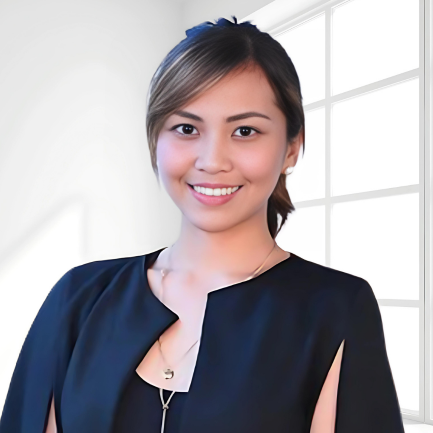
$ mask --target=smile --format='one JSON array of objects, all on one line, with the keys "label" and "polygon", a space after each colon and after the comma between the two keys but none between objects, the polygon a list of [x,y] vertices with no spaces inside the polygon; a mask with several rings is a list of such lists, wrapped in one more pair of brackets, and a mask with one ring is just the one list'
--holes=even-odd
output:
[{"label": "smile", "polygon": [[214,188],[216,189],[202,187],[198,186],[194,187],[189,184],[187,184],[194,197],[203,204],[210,205],[220,205],[226,203],[237,195],[241,189],[242,185],[232,188]]}]

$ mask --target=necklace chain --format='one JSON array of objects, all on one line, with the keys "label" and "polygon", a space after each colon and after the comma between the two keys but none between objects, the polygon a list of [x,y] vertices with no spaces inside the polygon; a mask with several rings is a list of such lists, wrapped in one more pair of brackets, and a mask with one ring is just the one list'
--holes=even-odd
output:
[{"label": "necklace chain", "polygon": [[[166,402],[164,402],[163,395],[163,390],[164,389],[160,388],[160,397],[162,404],[163,413],[161,429],[161,433],[164,433],[164,428],[165,422],[166,412],[169,408],[168,404],[176,391],[172,391],[172,393]],[[240,281],[241,282],[247,281],[255,277],[259,271],[263,268],[267,260],[277,245],[274,239],[274,244],[272,249],[264,261],[249,277],[244,280]],[[163,377],[166,379],[170,379],[174,377],[174,370],[170,368],[164,368],[163,371]],[[163,282],[164,278],[167,274],[167,269],[163,268],[161,271],[161,300],[163,303]],[[167,366],[169,366],[163,354],[161,346],[160,338],[158,338],[158,345],[160,353],[163,359]],[[180,362],[199,341],[200,337],[187,351],[182,357],[179,361]],[[170,248],[169,259],[171,258],[171,250]]]}]

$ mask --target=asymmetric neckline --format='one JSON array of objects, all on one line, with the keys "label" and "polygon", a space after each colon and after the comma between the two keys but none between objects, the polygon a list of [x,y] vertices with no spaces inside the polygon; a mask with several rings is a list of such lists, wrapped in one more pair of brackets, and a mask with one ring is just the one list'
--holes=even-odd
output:
[{"label": "asymmetric neckline", "polygon": [[[218,298],[212,296],[216,293],[228,294],[235,289],[240,289],[251,286],[256,287],[267,287],[266,283],[260,286],[261,281],[266,282],[266,278],[268,279],[275,273],[281,270],[282,272],[289,268],[295,263],[300,260],[300,257],[290,251],[290,256],[274,265],[270,268],[251,279],[242,281],[226,286],[217,289],[207,293],[206,297],[207,299],[204,311],[204,315],[202,323],[202,329],[199,340],[199,351],[197,357],[196,363],[192,377],[191,384],[194,379],[196,374],[197,364],[200,358],[202,337],[205,324],[208,319],[210,304],[213,299],[216,303]],[[149,292],[151,297],[167,312],[174,318],[171,323],[172,325],[175,321],[180,320],[180,316],[174,311],[160,300],[150,287],[147,271],[149,267],[153,265],[161,252],[168,247],[164,247],[142,256],[141,267],[141,276],[143,280],[144,289]],[[148,385],[155,386],[146,381],[136,372],[139,378],[147,383]],[[182,392],[186,394],[190,392],[191,386],[189,390]],[[165,391],[173,391],[165,389]]]},{"label": "asymmetric neckline", "polygon": [[[291,266],[292,264],[300,259],[300,257],[293,253],[289,251],[290,255],[289,257],[279,262],[270,268],[251,279],[237,282],[227,286],[221,287],[215,290],[208,292],[207,297],[209,297],[216,293],[221,292],[227,291],[227,289],[231,289],[247,285],[247,283],[258,282],[263,278],[270,277],[273,272],[276,272],[280,269],[284,269]],[[161,302],[156,296],[154,292],[151,290],[147,274],[149,267],[153,265],[162,251],[168,247],[163,247],[147,255],[148,259],[146,261],[146,255],[143,256],[144,263],[141,268],[144,273],[143,278],[144,276],[145,284],[146,288]]]}]

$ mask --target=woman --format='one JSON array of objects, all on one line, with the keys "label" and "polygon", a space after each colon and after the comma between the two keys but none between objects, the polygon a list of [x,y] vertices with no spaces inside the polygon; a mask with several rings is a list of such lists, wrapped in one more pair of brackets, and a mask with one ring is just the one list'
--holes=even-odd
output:
[{"label": "woman", "polygon": [[286,188],[286,173],[295,166],[304,137],[304,117],[299,80],[293,64],[280,44],[248,22],[239,24],[234,16],[234,23],[221,18],[216,23],[206,22],[187,31],[187,36],[166,56],[152,79],[148,101],[147,130],[153,168],[182,214],[181,234],[173,245],[144,255],[91,262],[69,270],[52,289],[32,325],[15,368],[0,425],[0,433],[78,432],[83,433],[135,432],[196,433],[288,433],[404,433],[397,396],[387,356],[380,312],[371,287],[365,279],[308,261],[277,246],[275,238],[293,207]]}]

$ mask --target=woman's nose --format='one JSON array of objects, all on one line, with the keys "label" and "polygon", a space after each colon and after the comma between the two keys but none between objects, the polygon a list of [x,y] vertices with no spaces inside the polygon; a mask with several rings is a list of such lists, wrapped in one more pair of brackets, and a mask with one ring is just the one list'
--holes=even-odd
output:
[{"label": "woman's nose", "polygon": [[211,172],[216,172],[222,170],[226,170],[230,165],[229,144],[223,136],[218,133],[203,140],[197,148],[196,164],[196,168],[205,170]]}]

